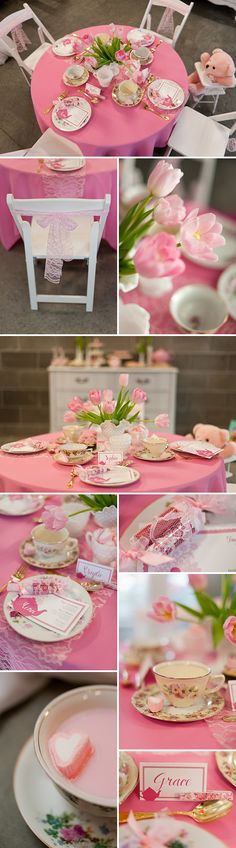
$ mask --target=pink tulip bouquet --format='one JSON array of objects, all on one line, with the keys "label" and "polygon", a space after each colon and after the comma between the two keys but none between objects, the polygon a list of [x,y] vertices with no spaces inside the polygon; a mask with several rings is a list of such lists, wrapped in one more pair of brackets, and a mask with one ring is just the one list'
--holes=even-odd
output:
[{"label": "pink tulip bouquet", "polygon": [[[221,597],[215,601],[206,592],[208,581],[207,575],[201,574],[193,574],[189,576],[189,582],[194,592],[195,598],[197,602],[197,608],[190,607],[178,601],[174,603],[167,597],[161,595],[158,600],[153,603],[152,610],[148,612],[148,616],[158,622],[165,623],[175,621],[191,621],[191,617],[198,622],[199,626],[205,620],[210,621],[211,625],[212,638],[215,649],[224,637],[232,644],[236,646],[236,596],[233,577],[226,575],[222,576],[221,593]],[[188,614],[188,618],[180,618],[179,609]]]},{"label": "pink tulip bouquet", "polygon": [[188,215],[183,201],[174,191],[184,174],[179,168],[175,168],[170,161],[162,159],[155,167],[149,176],[147,184],[148,192],[147,197],[129,209],[120,226],[120,244],[119,248],[120,268],[120,285],[122,290],[126,292],[137,287],[139,280],[139,276],[152,280],[159,278],[171,277],[182,274],[185,269],[185,265],[181,255],[181,248],[184,248],[190,257],[217,262],[218,257],[213,249],[224,244],[225,240],[222,234],[222,225],[218,223],[215,214],[211,213],[199,214],[199,209],[193,209]]},{"label": "pink tulip bouquet", "polygon": [[119,379],[120,389],[116,400],[113,396],[113,391],[109,389],[102,390],[98,389],[89,392],[88,401],[84,402],[81,398],[75,397],[68,403],[68,411],[64,416],[64,421],[68,422],[72,422],[76,420],[90,422],[90,424],[98,426],[107,421],[111,421],[114,425],[118,425],[125,420],[131,424],[136,422],[140,416],[140,410],[137,410],[137,403],[142,402],[147,396],[139,388],[135,388],[131,394],[127,388],[129,379],[128,374],[120,374]]}]

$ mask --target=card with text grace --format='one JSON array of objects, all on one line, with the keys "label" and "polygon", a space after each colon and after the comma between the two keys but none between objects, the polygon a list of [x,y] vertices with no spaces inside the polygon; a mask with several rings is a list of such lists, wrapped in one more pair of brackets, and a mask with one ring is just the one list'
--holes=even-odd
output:
[{"label": "card with text grace", "polygon": [[103,565],[92,562],[86,560],[78,559],[76,568],[76,572],[91,580],[104,583],[109,585],[111,583],[114,570],[112,566]]},{"label": "card with text grace", "polygon": [[207,763],[164,763],[161,761],[157,763],[151,763],[141,762],[139,767],[140,777],[140,800],[146,801],[173,800],[186,793],[201,793],[206,791],[207,781],[207,773],[208,767]]}]

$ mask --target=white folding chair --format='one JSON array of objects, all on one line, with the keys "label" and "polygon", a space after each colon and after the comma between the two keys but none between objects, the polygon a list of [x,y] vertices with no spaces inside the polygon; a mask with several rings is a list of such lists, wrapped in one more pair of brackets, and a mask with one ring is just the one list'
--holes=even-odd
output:
[{"label": "white folding chair", "polygon": [[[32,75],[33,71],[42,55],[54,42],[53,38],[40,20],[28,4],[24,2],[22,10],[12,13],[0,22],[0,51],[15,59],[28,84],[30,84],[30,79]],[[12,30],[31,19],[33,19],[37,26],[40,44],[27,58],[23,59],[17,48],[16,44],[11,36]]]},{"label": "white folding chair", "polygon": [[[194,158],[210,157],[219,158],[224,156],[230,136],[232,136],[236,129],[236,111],[212,116],[206,116],[198,112],[187,106],[185,106],[178,119],[168,141],[168,149],[166,155],[170,155],[171,151],[175,151],[183,156]],[[225,126],[224,121],[234,121],[231,128]]]},{"label": "white folding chair", "polygon": [[[73,199],[69,198],[15,199],[12,194],[8,194],[6,199],[10,211],[24,243],[31,310],[37,310],[39,302],[68,303],[86,303],[86,312],[91,312],[93,308],[97,255],[110,206],[111,196],[107,195],[102,199]],[[35,262],[39,259],[47,258],[47,244],[49,227],[41,227],[36,218],[42,215],[63,214],[73,216],[78,222],[77,227],[70,234],[73,247],[73,259],[88,260],[87,292],[85,296],[75,295],[37,295],[35,271]],[[31,222],[24,220],[24,216],[31,217]]]},{"label": "white folding chair", "polygon": [[66,138],[53,131],[51,128],[48,128],[28,151],[27,150],[26,156],[32,157],[33,156],[46,156],[50,157],[65,156],[79,156],[83,155],[81,150],[78,145]]},{"label": "white folding chair", "polygon": [[175,26],[173,36],[169,37],[160,33],[160,38],[175,47],[178,39],[185,25],[194,5],[194,1],[188,4],[179,0],[149,0],[148,4],[140,25],[140,29],[145,27],[150,30],[152,29],[151,20],[151,11],[153,6],[162,7],[166,10],[179,13],[183,19],[181,23]]}]

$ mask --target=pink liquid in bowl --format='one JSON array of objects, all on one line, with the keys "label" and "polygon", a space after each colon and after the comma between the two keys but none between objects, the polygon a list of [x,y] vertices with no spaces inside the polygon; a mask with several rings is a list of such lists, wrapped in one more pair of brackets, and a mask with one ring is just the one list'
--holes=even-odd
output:
[{"label": "pink liquid in bowl", "polygon": [[74,715],[62,722],[57,728],[58,733],[68,733],[83,732],[88,735],[94,748],[94,752],[83,768],[80,774],[77,778],[70,781],[72,792],[77,788],[86,793],[95,797],[107,799],[108,803],[116,797],[117,788],[116,745],[117,726],[116,725],[116,711],[108,707],[96,707],[85,711],[81,711],[78,715]]}]

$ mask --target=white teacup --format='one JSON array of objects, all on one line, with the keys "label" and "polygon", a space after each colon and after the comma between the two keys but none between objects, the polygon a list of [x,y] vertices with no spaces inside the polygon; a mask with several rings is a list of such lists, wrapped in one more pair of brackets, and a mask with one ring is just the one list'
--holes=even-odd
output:
[{"label": "white teacup", "polygon": [[57,531],[47,529],[43,523],[33,529],[31,533],[35,549],[36,559],[40,562],[50,563],[62,561],[68,550],[69,538],[69,533],[67,529],[63,528]]},{"label": "white teacup", "polygon": [[144,46],[140,46],[140,47],[135,48],[134,52],[138,59],[143,60],[143,61],[148,59],[149,57],[149,50],[148,48]]},{"label": "white teacup", "polygon": [[75,456],[81,455],[87,451],[87,447],[88,446],[83,443],[69,441],[65,443],[64,443],[61,448],[66,455],[70,458],[72,458]]},{"label": "white teacup", "polygon": [[171,705],[178,707],[186,707],[197,704],[205,694],[211,694],[218,691],[225,682],[224,674],[212,675],[210,667],[200,662],[191,661],[168,661],[159,663],[153,667],[153,672],[159,688],[166,697]]},{"label": "white teacup", "polygon": [[80,435],[82,430],[84,429],[84,425],[72,424],[68,424],[63,426],[63,431],[64,435],[68,442],[77,443],[79,442]]},{"label": "white teacup", "polygon": [[145,448],[155,457],[159,457],[165,452],[168,447],[168,442],[166,438],[162,437],[155,436],[153,435],[154,436],[149,436],[145,438],[143,442],[144,448]]},{"label": "white teacup", "polygon": [[117,551],[117,546],[114,540],[114,534],[107,528],[99,528],[93,532],[89,531],[86,534],[86,541],[92,551],[96,562],[103,564],[108,564],[112,562],[116,559]]},{"label": "white teacup", "polygon": [[119,83],[119,97],[120,101],[126,103],[124,102],[130,101],[128,100],[134,101],[136,96],[138,85],[132,81],[128,82],[133,82],[133,86],[130,86],[130,92],[127,86],[127,80],[125,80]]}]

